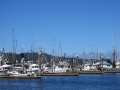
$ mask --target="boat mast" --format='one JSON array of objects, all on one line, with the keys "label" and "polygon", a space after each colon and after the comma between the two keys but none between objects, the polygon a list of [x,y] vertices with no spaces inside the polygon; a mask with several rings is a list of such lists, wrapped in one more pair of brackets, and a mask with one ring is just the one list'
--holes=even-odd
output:
[{"label": "boat mast", "polygon": [[53,53],[53,63],[52,61],[53,65],[52,63],[54,71],[55,74],[55,65],[54,67],[55,63],[55,39],[54,37],[54,42]]},{"label": "boat mast", "polygon": [[14,37],[14,29],[11,30],[12,42],[12,52],[10,54],[11,63],[15,62],[14,61],[14,40],[15,42]]},{"label": "boat mast", "polygon": [[30,55],[31,53],[31,61],[33,64],[33,59],[32,54],[33,56],[32,51],[32,36],[30,36],[30,44],[31,48],[30,53],[31,51]]},{"label": "boat mast", "polygon": [[28,62],[29,60],[29,50],[30,44],[29,46],[30,42],[30,32],[28,36],[29,37],[28,40]]},{"label": "boat mast", "polygon": [[85,59],[86,57],[85,52],[85,48],[83,44],[83,66],[85,64],[86,60]]},{"label": "boat mast", "polygon": [[115,52],[116,47],[116,43],[115,36],[116,32],[114,30],[113,32],[113,68],[116,68],[115,62],[116,56],[115,57],[116,54],[116,50]]},{"label": "boat mast", "polygon": [[16,60],[16,55],[17,43],[17,39],[16,41],[15,52],[14,60],[15,58]]},{"label": "boat mast", "polygon": [[59,40],[60,45],[59,49],[60,47],[60,63],[62,60],[62,51],[61,42]]},{"label": "boat mast", "polygon": [[35,62],[34,59],[34,37],[32,33],[33,43],[33,47],[32,54],[33,62]]},{"label": "boat mast", "polygon": [[91,50],[92,48],[91,53],[91,59],[93,65],[94,63],[94,61],[93,56],[94,58],[93,52],[93,48],[91,44]]},{"label": "boat mast", "polygon": [[98,59],[98,46],[97,48],[96,59],[97,61]]},{"label": "boat mast", "polygon": [[2,40],[3,50],[4,52],[4,47],[3,36],[1,36]]}]

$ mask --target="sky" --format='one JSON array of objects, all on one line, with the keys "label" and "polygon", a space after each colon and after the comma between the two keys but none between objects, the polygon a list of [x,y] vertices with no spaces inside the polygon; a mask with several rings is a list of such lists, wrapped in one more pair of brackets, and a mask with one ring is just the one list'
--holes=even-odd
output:
[{"label": "sky", "polygon": [[4,48],[6,53],[7,52],[11,52],[12,50],[13,42],[12,44],[13,39],[13,37],[12,39],[13,34],[11,34],[14,28],[14,46],[16,46],[16,53],[20,53],[21,51],[21,47],[23,47],[25,52],[29,51],[34,45],[34,51],[37,52],[39,47],[42,47],[42,51],[49,54],[54,50],[56,53],[56,55],[58,55],[66,53],[66,55],[74,55],[78,53],[79,55],[83,53],[83,50],[85,53],[96,52],[98,47],[98,52],[105,53],[111,52],[113,51],[113,47],[111,46],[116,46],[117,53],[118,52],[120,52],[120,41],[119,43],[120,37],[120,0],[0,0],[0,48]]}]

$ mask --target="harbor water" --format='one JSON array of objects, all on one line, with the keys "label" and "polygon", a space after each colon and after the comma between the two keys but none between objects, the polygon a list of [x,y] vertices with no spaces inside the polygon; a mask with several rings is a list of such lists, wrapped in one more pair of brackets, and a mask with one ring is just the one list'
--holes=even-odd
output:
[{"label": "harbor water", "polygon": [[0,90],[120,90],[120,73],[105,73],[103,74],[81,74],[77,76],[43,76],[39,79],[17,79],[17,78],[15,79],[11,78],[5,79],[7,78],[0,78]]}]

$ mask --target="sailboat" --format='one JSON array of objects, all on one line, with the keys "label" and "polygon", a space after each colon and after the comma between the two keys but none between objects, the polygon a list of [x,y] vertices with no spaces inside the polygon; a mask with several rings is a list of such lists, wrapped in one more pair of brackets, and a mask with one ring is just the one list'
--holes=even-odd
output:
[{"label": "sailboat", "polygon": [[3,53],[2,52],[1,50],[0,52],[0,76],[3,75],[4,76],[9,75],[7,72],[12,69],[13,65],[10,65],[6,63],[6,59]]}]

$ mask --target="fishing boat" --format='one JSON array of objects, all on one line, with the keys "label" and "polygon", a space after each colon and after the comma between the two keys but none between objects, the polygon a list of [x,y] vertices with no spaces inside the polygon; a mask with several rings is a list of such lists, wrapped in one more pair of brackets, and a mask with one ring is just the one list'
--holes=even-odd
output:
[{"label": "fishing boat", "polygon": [[39,65],[37,64],[31,64],[27,70],[28,73],[34,73],[35,75],[39,74],[40,70]]},{"label": "fishing boat", "polygon": [[13,68],[13,65],[9,65],[5,64],[5,65],[0,66],[0,76],[4,76],[9,75],[8,72],[10,70]]},{"label": "fishing boat", "polygon": [[63,73],[67,71],[68,69],[68,67],[56,66],[54,70],[55,73]]},{"label": "fishing boat", "polygon": [[59,62],[56,66],[54,63],[52,70],[53,68],[53,73],[62,73],[66,72],[70,70],[68,67],[69,65],[70,64],[65,61],[59,61]]},{"label": "fishing boat", "polygon": [[115,64],[117,69],[120,69],[120,61],[117,61]]},{"label": "fishing boat", "polygon": [[22,73],[26,73],[26,68],[22,66],[24,65],[20,64],[13,64],[13,68],[14,70],[19,72]]},{"label": "fishing boat", "polygon": [[86,64],[84,64],[82,70],[83,71],[93,71],[97,70],[97,69],[96,65],[92,64],[94,65]]},{"label": "fishing boat", "polygon": [[9,76],[30,76],[30,74],[25,73],[27,74],[22,74],[17,71],[10,71],[12,72],[8,72]]},{"label": "fishing boat", "polygon": [[23,76],[26,72],[26,68],[25,68],[20,64],[14,64],[12,68],[13,69],[11,69],[7,72],[9,76],[10,75],[20,75],[18,74],[22,75],[23,73]]},{"label": "fishing boat", "polygon": [[12,69],[13,65],[9,64],[6,63],[5,57],[2,52],[1,50],[0,53],[0,76],[5,76],[9,74],[7,72]]},{"label": "fishing boat", "polygon": [[102,70],[102,66],[103,68],[103,70],[110,70],[114,70],[114,69],[111,64],[106,61],[102,61],[104,62],[100,61],[96,63],[95,64],[99,70]]}]

